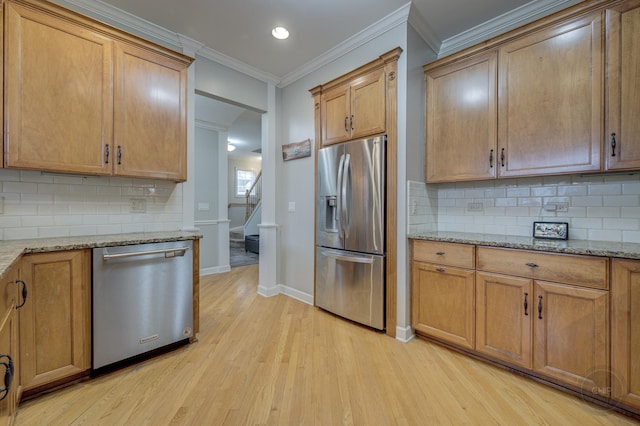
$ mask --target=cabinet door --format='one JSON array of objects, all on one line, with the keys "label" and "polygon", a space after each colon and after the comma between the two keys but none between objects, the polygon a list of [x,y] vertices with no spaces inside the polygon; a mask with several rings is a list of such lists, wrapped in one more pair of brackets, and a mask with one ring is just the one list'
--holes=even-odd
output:
[{"label": "cabinet door", "polygon": [[28,255],[24,256],[22,262],[22,277],[29,285],[29,296],[25,305],[20,311],[20,323],[21,369],[24,392],[67,378],[77,376],[91,368],[90,344],[90,257],[87,251],[79,250]]},{"label": "cabinet door", "polygon": [[611,344],[612,378],[612,398],[640,409],[640,364],[638,360],[640,353],[640,261],[614,259],[612,263],[612,340]]},{"label": "cabinet door", "polygon": [[636,169],[640,168],[640,105],[640,60],[640,0],[628,0],[607,11],[607,87],[608,97],[606,106],[607,124],[605,150],[607,170],[613,170]]},{"label": "cabinet door", "polygon": [[[11,383],[7,391],[0,392],[0,421],[5,422],[7,424],[12,424],[12,420],[15,415],[19,397],[18,392],[20,382],[19,373],[20,360],[19,351],[19,345],[18,314],[16,308],[18,269],[13,267],[1,281],[0,292],[1,301],[0,310],[0,362],[9,364],[11,361],[14,369]],[[6,388],[7,369],[4,365],[0,367],[0,388]]]},{"label": "cabinet door", "polygon": [[350,122],[350,88],[347,86],[342,86],[328,90],[321,95],[321,106],[323,145],[329,145],[344,141],[349,140],[351,135]]},{"label": "cabinet door", "polygon": [[463,181],[496,178],[497,116],[497,53],[493,51],[468,60],[435,69],[426,73],[427,102],[426,107],[426,182]]},{"label": "cabinet door", "polygon": [[533,303],[532,280],[500,275],[477,272],[476,277],[476,350],[487,355],[530,369],[532,365],[532,320],[535,304]]},{"label": "cabinet door", "polygon": [[541,373],[585,390],[595,390],[603,396],[608,396],[609,380],[609,296],[607,291],[596,290],[535,281],[534,342],[534,371]]},{"label": "cabinet door", "polygon": [[499,59],[499,111],[498,119],[499,177],[567,173],[600,170],[603,121],[602,105],[603,59],[601,13],[596,13],[582,19],[559,26],[555,26],[507,44],[500,48]]},{"label": "cabinet door", "polygon": [[181,181],[186,180],[186,90],[187,64],[176,61],[156,53],[120,43],[116,48],[115,61],[114,127],[115,149],[113,153],[115,164],[115,174],[125,176],[153,178]]},{"label": "cabinet door", "polygon": [[105,146],[112,138],[112,48],[109,39],[71,22],[9,2],[6,6],[5,61],[5,75],[6,103],[5,166],[10,167],[75,173],[110,174],[110,168],[105,162]]},{"label": "cabinet door", "polygon": [[470,270],[413,262],[412,273],[412,323],[417,332],[470,349],[474,349],[475,319],[475,286],[474,271]]},{"label": "cabinet door", "polygon": [[380,69],[357,79],[351,85],[351,115],[350,119],[351,135],[352,139],[362,138],[368,136],[384,132],[385,130],[385,74],[384,69]]}]

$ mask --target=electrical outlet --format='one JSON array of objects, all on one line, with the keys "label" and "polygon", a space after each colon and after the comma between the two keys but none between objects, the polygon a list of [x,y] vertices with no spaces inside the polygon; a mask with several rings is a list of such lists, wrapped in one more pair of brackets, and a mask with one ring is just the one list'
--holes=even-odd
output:
[{"label": "electrical outlet", "polygon": [[4,214],[4,196],[1,196],[0,199],[0,214]]},{"label": "electrical outlet", "polygon": [[413,199],[411,205],[411,214],[414,215],[417,213],[417,200]]},{"label": "electrical outlet", "polygon": [[483,211],[483,203],[481,202],[469,202],[467,205],[467,211],[474,211],[478,212]]},{"label": "electrical outlet", "polygon": [[133,213],[142,213],[146,212],[146,199],[142,198],[134,198],[130,199],[130,212]]},{"label": "electrical outlet", "polygon": [[569,203],[561,202],[555,203],[556,205],[556,212],[568,212],[569,207]]}]

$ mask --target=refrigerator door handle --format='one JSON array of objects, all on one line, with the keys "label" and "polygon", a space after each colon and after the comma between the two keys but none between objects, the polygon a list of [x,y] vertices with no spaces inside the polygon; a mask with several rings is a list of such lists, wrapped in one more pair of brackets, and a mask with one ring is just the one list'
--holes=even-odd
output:
[{"label": "refrigerator door handle", "polygon": [[363,256],[351,255],[340,252],[337,252],[329,250],[322,250],[321,254],[327,257],[333,258],[339,260],[345,261],[353,263],[370,264],[374,264],[374,258],[371,256]]},{"label": "refrigerator door handle", "polygon": [[350,204],[351,198],[350,189],[351,181],[350,183],[351,169],[351,155],[347,153],[345,156],[344,166],[342,172],[343,176],[341,180],[342,213],[342,226],[344,237],[347,238],[349,237],[350,220]]},{"label": "refrigerator door handle", "polygon": [[337,185],[336,192],[338,193],[337,200],[337,209],[339,232],[339,237],[342,239],[344,236],[344,228],[342,222],[342,218],[343,200],[341,192],[343,176],[344,165],[345,161],[345,156],[343,153],[340,157],[337,176]]}]

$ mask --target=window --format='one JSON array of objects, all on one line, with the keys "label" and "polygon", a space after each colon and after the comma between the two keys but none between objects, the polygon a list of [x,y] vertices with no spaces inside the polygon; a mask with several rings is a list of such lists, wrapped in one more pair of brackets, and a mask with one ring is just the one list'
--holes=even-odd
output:
[{"label": "window", "polygon": [[245,197],[246,191],[250,189],[255,179],[256,175],[255,171],[248,170],[236,169],[236,197]]}]

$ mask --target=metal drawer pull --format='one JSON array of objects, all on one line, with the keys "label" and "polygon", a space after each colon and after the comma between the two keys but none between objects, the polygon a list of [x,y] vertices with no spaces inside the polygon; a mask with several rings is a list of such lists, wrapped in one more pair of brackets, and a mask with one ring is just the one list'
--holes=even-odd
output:
[{"label": "metal drawer pull", "polygon": [[435,255],[442,256],[446,253],[441,251],[440,251],[435,253],[437,254]]},{"label": "metal drawer pull", "polygon": [[530,266],[528,267],[534,268],[538,267],[538,265],[534,263],[526,263],[526,266]]},{"label": "metal drawer pull", "polygon": [[180,248],[175,248],[137,252],[126,253],[112,254],[105,253],[103,256],[103,260],[108,260],[112,259],[130,257],[147,255],[154,254],[164,254],[167,258],[179,256],[184,256],[189,247],[178,247]]},{"label": "metal drawer pull", "polygon": [[357,256],[340,254],[332,252],[327,251],[323,251],[322,254],[327,257],[334,258],[332,259],[340,260],[353,263],[370,264],[374,263],[373,257]]},{"label": "metal drawer pull", "polygon": [[528,303],[527,296],[528,298],[528,293],[525,292],[524,295],[524,315],[527,316],[528,316]]},{"label": "metal drawer pull", "polygon": [[538,312],[539,316],[538,317],[539,319],[543,319],[542,316],[542,302],[543,296],[541,295],[537,297],[539,298],[538,308]]},{"label": "metal drawer pull", "polygon": [[9,354],[0,354],[0,360],[6,357],[7,361],[0,362],[0,366],[1,365],[5,367],[4,383],[4,388],[0,388],[0,401],[5,399],[9,393],[13,379],[15,367],[12,358]]},{"label": "metal drawer pull", "polygon": [[436,271],[442,273],[446,271],[442,268],[437,268]]}]

